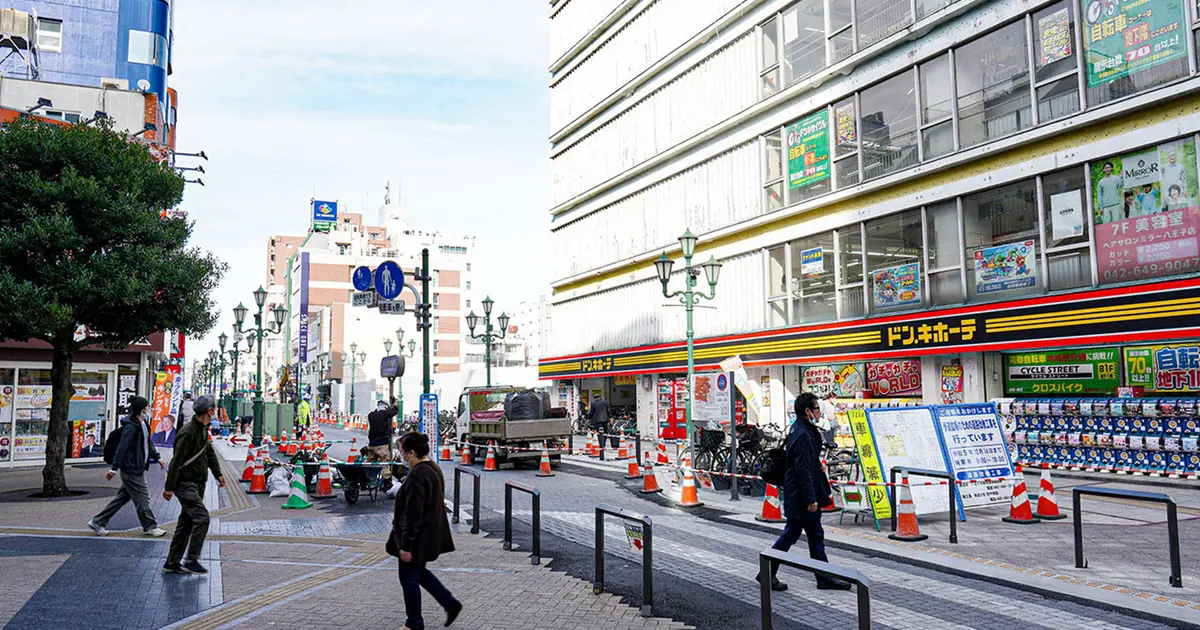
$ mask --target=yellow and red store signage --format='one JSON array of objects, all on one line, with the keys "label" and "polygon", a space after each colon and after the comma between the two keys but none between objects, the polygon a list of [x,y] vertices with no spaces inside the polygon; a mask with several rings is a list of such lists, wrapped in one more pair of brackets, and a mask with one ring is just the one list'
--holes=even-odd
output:
[{"label": "yellow and red store signage", "polygon": [[[833,324],[815,325],[700,339],[695,342],[695,362],[698,369],[715,369],[721,360],[739,354],[747,366],[880,360],[969,351],[993,351],[1120,343],[1167,341],[1200,337],[1200,277],[1016,301],[978,305]],[[551,380],[582,377],[681,371],[687,368],[686,343],[678,342],[540,360],[539,378]]]}]

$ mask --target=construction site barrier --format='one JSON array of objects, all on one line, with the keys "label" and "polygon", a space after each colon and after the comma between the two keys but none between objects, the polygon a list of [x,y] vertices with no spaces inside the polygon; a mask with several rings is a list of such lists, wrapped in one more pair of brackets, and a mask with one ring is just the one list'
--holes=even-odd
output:
[{"label": "construction site barrier", "polygon": [[1081,511],[1081,497],[1087,495],[1166,504],[1168,527],[1168,540],[1171,570],[1169,582],[1172,587],[1183,588],[1182,577],[1177,506],[1174,500],[1166,494],[1137,491],[1095,486],[1083,486],[1072,489],[1075,562],[1076,568],[1087,568],[1087,562],[1084,556],[1083,547]]},{"label": "construction site barrier", "polygon": [[[907,467],[893,467],[890,471],[890,483],[895,487],[898,474],[902,472],[911,475],[918,475],[945,480],[949,498],[949,516],[950,524],[949,543],[958,544],[957,527],[957,501],[956,496],[957,480],[950,473],[935,470]],[[890,492],[891,520],[891,531],[896,532],[898,521],[896,492]],[[909,483],[910,487],[917,485]]]},{"label": "construction site barrier", "polygon": [[761,624],[762,630],[773,630],[771,599],[771,590],[772,580],[767,577],[772,575],[777,565],[789,566],[811,572],[820,577],[840,579],[854,584],[856,588],[858,615],[858,629],[863,630],[871,630],[870,597],[870,580],[863,574],[855,570],[844,568],[796,554],[773,549],[768,549],[760,553],[760,592]]},{"label": "construction site barrier", "polygon": [[604,589],[604,516],[609,515],[628,521],[639,523],[643,526],[642,554],[643,578],[643,599],[640,611],[642,617],[652,617],[653,595],[652,568],[652,523],[649,516],[634,513],[624,509],[606,505],[598,505],[595,509],[596,519],[595,560],[595,569],[594,594],[601,594]]},{"label": "construction site barrier", "polygon": [[512,550],[512,499],[513,491],[517,490],[529,494],[532,500],[532,546],[531,565],[540,565],[540,492],[538,488],[514,481],[508,480],[505,484],[505,505],[503,549]]},{"label": "construction site barrier", "polygon": [[459,524],[460,503],[461,474],[465,473],[474,477],[473,508],[471,534],[478,534],[480,530],[481,490],[482,472],[478,470],[459,465],[454,468],[454,491],[452,523]]}]

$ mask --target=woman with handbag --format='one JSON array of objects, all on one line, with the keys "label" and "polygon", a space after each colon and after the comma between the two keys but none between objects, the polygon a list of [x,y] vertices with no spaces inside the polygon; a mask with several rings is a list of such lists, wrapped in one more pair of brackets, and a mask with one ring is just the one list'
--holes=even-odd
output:
[{"label": "woman with handbag", "polygon": [[442,554],[454,551],[454,546],[444,506],[444,478],[438,465],[429,459],[430,448],[428,436],[414,432],[405,434],[400,441],[401,458],[409,470],[396,497],[393,529],[387,543],[388,553],[399,558],[399,577],[404,597],[407,619],[403,630],[424,630],[425,624],[421,614],[421,587],[429,592],[446,611],[446,626],[450,626],[464,607],[426,567],[427,563],[435,560]]}]

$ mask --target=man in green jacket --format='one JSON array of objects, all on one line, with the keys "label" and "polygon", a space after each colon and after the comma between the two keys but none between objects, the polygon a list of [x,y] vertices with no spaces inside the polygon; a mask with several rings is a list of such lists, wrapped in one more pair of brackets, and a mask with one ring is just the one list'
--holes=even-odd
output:
[{"label": "man in green jacket", "polygon": [[[180,500],[181,510],[163,570],[169,573],[207,573],[207,569],[198,562],[209,525],[209,513],[204,504],[204,492],[210,470],[221,488],[226,486],[214,448],[209,440],[208,425],[214,414],[214,402],[211,396],[201,396],[194,404],[194,416],[176,433],[174,453],[168,469],[163,498],[169,502],[173,496]],[[186,550],[188,560],[181,564]]]}]

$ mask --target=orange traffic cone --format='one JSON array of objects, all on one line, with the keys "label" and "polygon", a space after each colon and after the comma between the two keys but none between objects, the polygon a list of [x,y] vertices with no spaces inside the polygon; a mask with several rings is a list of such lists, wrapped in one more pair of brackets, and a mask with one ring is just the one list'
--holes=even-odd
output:
[{"label": "orange traffic cone", "polygon": [[471,451],[469,443],[461,443],[460,446],[461,459],[460,462],[461,465],[472,465]]},{"label": "orange traffic cone", "polygon": [[247,458],[245,463],[245,467],[242,474],[241,481],[251,481],[253,480],[255,465],[255,448],[248,448]]},{"label": "orange traffic cone", "polygon": [[888,535],[888,539],[910,542],[926,540],[928,536],[920,533],[907,473],[902,478],[902,484],[895,490],[899,493],[897,511],[898,532]]},{"label": "orange traffic cone", "polygon": [[544,443],[542,448],[539,470],[536,476],[541,477],[548,477],[555,476],[551,468],[551,464],[548,449]]},{"label": "orange traffic cone", "polygon": [[636,460],[631,460],[627,466],[627,472],[626,479],[636,479],[641,477],[642,475],[640,468]]},{"label": "orange traffic cone", "polygon": [[640,492],[643,494],[658,493],[662,491],[658,485],[656,476],[653,470],[653,465],[647,452],[643,462],[643,488]]},{"label": "orange traffic cone", "polygon": [[263,456],[260,451],[257,455],[252,479],[248,491],[249,494],[268,494],[265,475],[265,471],[263,461]]},{"label": "orange traffic cone", "polygon": [[332,498],[334,495],[332,488],[332,476],[329,468],[328,457],[327,453],[323,455],[320,467],[318,471],[316,488],[312,498]]},{"label": "orange traffic cone", "polygon": [[760,516],[755,517],[755,520],[762,522],[777,523],[785,521],[782,514],[781,504],[778,493],[778,489],[775,485],[767,484],[764,499]]},{"label": "orange traffic cone", "polygon": [[1032,524],[1040,521],[1032,513],[1026,486],[1021,467],[1016,466],[1016,480],[1013,486],[1013,492],[1010,510],[1010,516],[1001,518],[1006,522],[1018,524]]},{"label": "orange traffic cone", "polygon": [[626,439],[623,435],[620,439],[619,446],[616,458],[618,460],[622,460],[630,458],[629,451]]},{"label": "orange traffic cone", "polygon": [[451,448],[448,441],[443,445],[438,457],[439,461],[449,461],[452,459]]},{"label": "orange traffic cone", "polygon": [[669,464],[669,458],[668,460],[666,445],[661,442],[657,444],[657,464],[660,465]]},{"label": "orange traffic cone", "polygon": [[1048,466],[1043,463],[1040,482],[1040,486],[1037,509],[1035,516],[1040,519],[1045,520],[1056,520],[1065,518],[1065,515],[1060,513],[1057,503],[1054,487]]},{"label": "orange traffic cone", "polygon": [[699,507],[704,504],[698,500],[697,488],[691,467],[691,462],[685,459],[683,471],[683,483],[681,492],[680,507],[690,508],[695,507]]},{"label": "orange traffic cone", "polygon": [[588,445],[588,457],[596,458],[599,457],[599,446],[597,443],[598,440],[594,432],[589,434]]},{"label": "orange traffic cone", "polygon": [[821,507],[821,511],[826,513],[835,512],[841,510],[837,506],[835,502],[832,493],[830,499],[827,505]]},{"label": "orange traffic cone", "polygon": [[351,445],[350,451],[346,460],[346,464],[352,464],[356,463],[358,454],[358,450],[355,444],[353,439]]},{"label": "orange traffic cone", "polygon": [[498,470],[495,457],[494,441],[489,443],[488,449],[484,465],[484,471],[496,471]]}]

